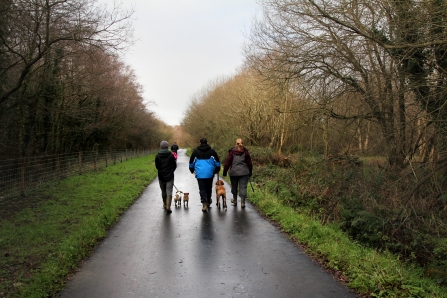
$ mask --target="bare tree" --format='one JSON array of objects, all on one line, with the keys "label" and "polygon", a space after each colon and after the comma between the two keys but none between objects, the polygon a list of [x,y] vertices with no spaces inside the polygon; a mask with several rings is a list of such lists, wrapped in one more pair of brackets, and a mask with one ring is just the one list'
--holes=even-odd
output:
[{"label": "bare tree", "polygon": [[299,125],[303,126],[303,121],[294,116],[298,113],[291,113],[290,110],[298,110],[299,101],[292,91],[293,86],[282,84],[267,84],[249,68],[244,68],[232,77],[220,80],[211,84],[193,99],[183,121],[184,128],[193,136],[205,135],[213,139],[215,144],[224,148],[232,145],[235,137],[242,137],[247,145],[254,145],[274,148],[280,153],[285,145],[300,142],[295,133]]},{"label": "bare tree", "polygon": [[4,103],[9,97],[20,89],[27,78],[35,72],[43,63],[44,58],[51,55],[51,51],[68,42],[75,44],[94,46],[110,50],[118,50],[130,41],[132,29],[128,22],[132,12],[124,11],[117,7],[110,11],[90,0],[68,0],[64,1],[52,0],[12,0],[10,5],[5,4],[2,8],[3,24],[7,26],[7,30],[0,30],[0,45],[8,63],[2,63],[0,71],[0,78],[8,78],[3,81],[0,96],[0,104]]},{"label": "bare tree", "polygon": [[[434,4],[423,2],[356,1],[272,0],[262,2],[264,9],[264,17],[254,25],[247,50],[247,57],[252,64],[257,64],[267,77],[279,77],[285,80],[299,79],[301,84],[306,84],[317,104],[329,113],[331,117],[343,120],[361,119],[377,123],[387,146],[387,155],[391,166],[402,166],[412,144],[408,144],[408,123],[414,121],[413,114],[408,113],[408,103],[416,96],[418,102],[426,103],[425,109],[434,108],[428,112],[433,117],[435,112],[438,118],[445,110],[441,100],[444,90],[442,77],[445,72],[441,67],[445,55],[440,54],[447,44],[444,25],[432,19],[442,19],[446,12]],[[337,114],[336,109],[339,102],[354,95],[363,101],[362,109],[355,112],[351,110],[346,114]],[[437,120],[445,123],[445,117]],[[441,32],[426,34],[437,30]]]}]

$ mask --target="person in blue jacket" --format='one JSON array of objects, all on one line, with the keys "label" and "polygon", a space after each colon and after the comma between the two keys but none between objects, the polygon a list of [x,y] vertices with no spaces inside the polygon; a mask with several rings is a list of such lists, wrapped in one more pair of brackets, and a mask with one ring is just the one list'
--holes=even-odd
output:
[{"label": "person in blue jacket", "polygon": [[200,196],[202,204],[202,211],[207,212],[208,208],[211,204],[212,200],[211,201],[213,181],[214,174],[219,173],[221,166],[218,155],[215,150],[210,147],[207,143],[207,139],[205,138],[200,139],[200,144],[193,152],[190,158],[189,165],[189,169],[191,173],[195,173],[198,183]]}]

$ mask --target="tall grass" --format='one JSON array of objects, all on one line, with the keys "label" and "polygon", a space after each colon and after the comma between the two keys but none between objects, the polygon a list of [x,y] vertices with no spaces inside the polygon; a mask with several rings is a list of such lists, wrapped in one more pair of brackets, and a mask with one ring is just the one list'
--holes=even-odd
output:
[{"label": "tall grass", "polygon": [[24,208],[10,219],[0,221],[0,252],[2,256],[0,264],[0,296],[9,297],[46,297],[55,295],[63,286],[67,274],[78,266],[81,260],[87,256],[98,241],[106,235],[107,231],[119,218],[122,213],[128,208],[155,177],[157,173],[153,165],[153,155],[130,160],[93,173],[72,177],[40,190],[33,195],[42,198],[37,206]]}]

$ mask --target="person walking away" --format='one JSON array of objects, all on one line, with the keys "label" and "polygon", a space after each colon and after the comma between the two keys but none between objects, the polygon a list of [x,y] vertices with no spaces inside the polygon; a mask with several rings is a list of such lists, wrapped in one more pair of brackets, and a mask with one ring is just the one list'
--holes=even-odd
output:
[{"label": "person walking away", "polygon": [[236,141],[236,146],[230,149],[224,165],[223,176],[226,176],[228,172],[230,177],[231,187],[231,192],[233,196],[230,202],[237,206],[237,200],[238,192],[241,199],[241,208],[245,208],[245,200],[247,196],[247,187],[249,179],[252,175],[252,162],[251,157],[248,150],[244,147],[242,138],[238,138]]},{"label": "person walking away", "polygon": [[175,141],[171,147],[172,154],[173,154],[176,159],[177,159],[178,155],[177,150],[178,152],[179,147]]},{"label": "person walking away", "polygon": [[178,153],[177,152],[179,148],[179,147],[175,141],[171,147],[171,151],[174,152]]},{"label": "person walking away", "polygon": [[160,150],[157,154],[155,158],[155,165],[158,172],[159,186],[160,186],[163,202],[163,206],[166,211],[169,215],[172,211],[170,207],[171,207],[172,196],[174,183],[174,173],[176,169],[177,165],[176,159],[169,149],[168,151],[169,145],[167,141],[162,141],[160,144]]},{"label": "person walking away", "polygon": [[191,173],[195,173],[198,182],[199,190],[202,206],[202,211],[207,212],[208,208],[211,204],[212,200],[211,201],[214,174],[218,173],[220,171],[221,167],[220,161],[218,155],[215,150],[210,147],[207,143],[207,139],[205,138],[200,139],[200,144],[193,152],[190,158],[189,165],[189,169]]}]

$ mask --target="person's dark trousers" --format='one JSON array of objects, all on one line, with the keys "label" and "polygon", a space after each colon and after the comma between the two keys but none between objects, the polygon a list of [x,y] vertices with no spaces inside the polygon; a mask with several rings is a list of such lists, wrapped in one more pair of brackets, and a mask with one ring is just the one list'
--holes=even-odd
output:
[{"label": "person's dark trousers", "polygon": [[212,192],[213,178],[214,177],[210,178],[205,178],[197,179],[198,183],[200,196],[201,200],[201,203],[205,203],[207,202],[207,198],[210,199],[211,199]]},{"label": "person's dark trousers", "polygon": [[237,199],[237,195],[241,196],[242,197],[246,197],[247,195],[247,187],[249,180],[250,176],[248,175],[244,175],[246,176],[230,176],[231,186],[231,193],[233,194],[233,198]]}]

